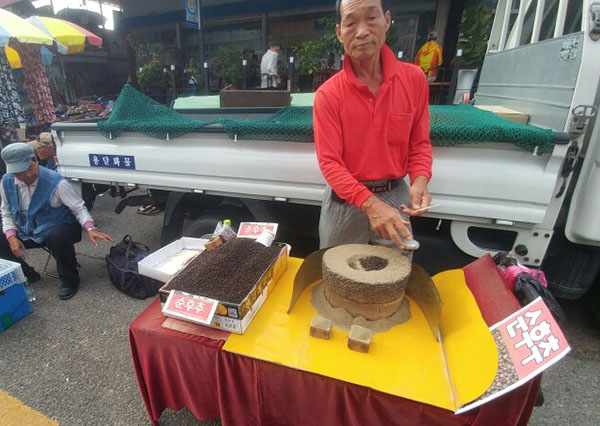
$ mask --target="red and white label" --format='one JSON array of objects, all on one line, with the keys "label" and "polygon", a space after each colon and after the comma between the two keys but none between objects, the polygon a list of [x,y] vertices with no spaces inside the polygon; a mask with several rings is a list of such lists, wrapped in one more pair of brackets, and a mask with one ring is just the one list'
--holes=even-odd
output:
[{"label": "red and white label", "polygon": [[569,352],[570,348],[563,334],[546,305],[541,298],[537,299],[501,322],[497,326],[506,344],[520,379],[532,377],[556,362]]},{"label": "red and white label", "polygon": [[237,235],[238,237],[249,238],[258,238],[265,229],[267,229],[273,232],[273,234],[276,234],[278,226],[278,223],[252,222],[243,222],[240,223]]},{"label": "red and white label", "polygon": [[190,294],[181,291],[171,290],[170,294],[162,310],[164,315],[196,323],[208,325],[211,324],[214,314],[218,305],[218,301],[204,297]]}]

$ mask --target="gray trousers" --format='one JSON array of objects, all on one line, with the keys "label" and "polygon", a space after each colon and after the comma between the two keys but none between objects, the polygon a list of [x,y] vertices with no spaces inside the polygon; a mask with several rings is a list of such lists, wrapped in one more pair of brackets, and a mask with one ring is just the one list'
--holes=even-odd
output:
[{"label": "gray trousers", "polygon": [[[340,203],[331,199],[332,188],[328,185],[325,194],[321,210],[319,225],[320,248],[327,248],[345,244],[370,244],[395,247],[392,241],[381,237],[372,229],[367,215],[358,208],[346,202]],[[410,207],[410,199],[409,188],[404,179],[398,178],[396,187],[390,191],[375,194],[378,198],[399,210],[402,203]],[[407,215],[401,213],[405,219],[409,219]]]}]

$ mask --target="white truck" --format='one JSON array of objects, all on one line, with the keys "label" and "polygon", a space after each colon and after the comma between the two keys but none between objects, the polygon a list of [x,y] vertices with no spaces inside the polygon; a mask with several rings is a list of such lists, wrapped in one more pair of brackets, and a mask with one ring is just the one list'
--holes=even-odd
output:
[{"label": "white truck", "polygon": [[[578,299],[591,286],[600,266],[600,219],[600,125],[595,118],[599,101],[600,65],[600,5],[586,0],[521,0],[518,11],[513,9],[513,0],[499,0],[489,45],[475,97],[474,104],[504,106],[530,115],[530,124],[556,131],[556,141],[544,154],[527,152],[509,143],[485,143],[434,147],[434,169],[430,189],[434,202],[442,205],[414,223],[416,238],[422,245],[415,258],[432,272],[466,263],[475,256],[511,249],[523,264],[544,268],[550,275],[556,296]],[[124,197],[117,211],[128,205],[157,203],[165,205],[163,239],[165,243],[183,234],[199,236],[213,229],[217,218],[250,219],[287,222],[281,229],[298,230],[293,238],[304,235],[316,249],[318,210],[326,186],[317,163],[314,144],[264,140],[237,140],[229,138],[219,123],[182,136],[161,141],[130,130],[112,139],[100,135],[95,122],[53,124],[60,173],[77,185],[83,182],[107,184]],[[180,112],[202,120],[224,115],[244,121],[268,116],[274,109],[186,110]],[[116,161],[134,158],[134,168],[99,168],[93,162],[104,156]],[[148,195],[127,197],[128,189],[149,189]],[[184,218],[192,216],[193,222],[183,231]]]}]

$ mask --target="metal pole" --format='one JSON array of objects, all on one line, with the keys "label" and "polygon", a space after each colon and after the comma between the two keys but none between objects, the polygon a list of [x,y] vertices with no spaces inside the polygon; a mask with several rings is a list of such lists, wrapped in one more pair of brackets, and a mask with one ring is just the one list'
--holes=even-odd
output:
[{"label": "metal pole", "polygon": [[175,73],[175,69],[176,69],[175,65],[171,65],[170,67],[171,71],[172,93],[173,91],[173,100],[174,102],[177,97],[176,84]]},{"label": "metal pole", "polygon": [[454,62],[454,66],[453,69],[451,82],[448,93],[448,97],[446,101],[447,104],[453,104],[454,98],[456,91],[458,72],[460,68],[462,57],[462,49],[458,49],[456,55]]},{"label": "metal pole", "polygon": [[291,92],[292,91],[292,87],[294,71],[294,58],[292,55],[289,59],[288,75],[288,79],[287,90]]},{"label": "metal pole", "polygon": [[200,61],[203,65],[203,78],[204,92],[208,94],[208,65],[206,61],[204,45],[203,29],[204,31],[203,19],[202,0],[198,1],[199,14],[199,18],[198,39],[200,55]]},{"label": "metal pole", "polygon": [[242,61],[242,89],[245,90],[247,89],[247,61],[248,60],[244,59]]},{"label": "metal pole", "polygon": [[208,94],[209,90],[208,73],[208,64],[207,62],[203,62],[203,77],[204,93],[207,94]]}]

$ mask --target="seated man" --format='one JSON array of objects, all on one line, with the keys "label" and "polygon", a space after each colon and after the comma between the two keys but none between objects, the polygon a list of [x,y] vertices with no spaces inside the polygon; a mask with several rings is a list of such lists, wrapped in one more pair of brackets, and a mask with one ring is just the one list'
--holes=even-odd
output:
[{"label": "seated man", "polygon": [[97,230],[91,217],[82,200],[59,174],[39,165],[33,149],[26,143],[13,143],[2,150],[0,154],[6,165],[6,173],[3,177],[0,188],[2,202],[1,207],[3,233],[0,233],[0,258],[19,262],[25,274],[31,282],[39,280],[40,276],[25,260],[25,252],[27,248],[47,247],[56,260],[58,274],[61,280],[59,299],[67,300],[76,294],[80,282],[74,245],[81,240],[81,228],[87,229],[88,237],[93,244],[97,246],[97,240],[112,241],[110,236]]},{"label": "seated man", "polygon": [[57,165],[54,160],[55,148],[51,132],[42,132],[36,139],[28,142],[29,145],[34,149],[38,162],[40,166],[45,167],[51,170],[56,171]]}]

